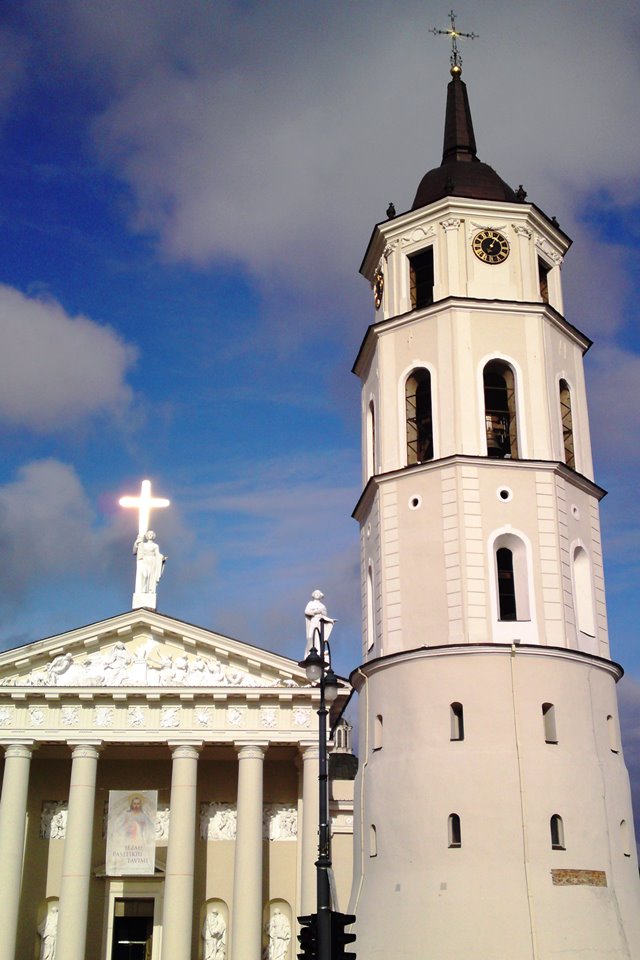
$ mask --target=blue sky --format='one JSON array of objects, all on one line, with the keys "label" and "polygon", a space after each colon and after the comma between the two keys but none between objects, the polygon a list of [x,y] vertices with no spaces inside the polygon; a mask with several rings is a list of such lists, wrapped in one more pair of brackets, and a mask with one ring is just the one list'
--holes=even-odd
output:
[{"label": "blue sky", "polygon": [[[0,429],[1,646],[12,646],[129,609],[133,582],[134,518],[116,505],[147,476],[173,506],[154,522],[161,548],[169,557],[157,604],[164,612],[297,657],[305,643],[302,611],[312,589],[321,586],[338,624],[333,636],[337,666],[347,673],[359,660],[359,595],[357,526],[349,516],[360,492],[359,398],[351,365],[372,313],[370,291],[357,270],[372,228],[392,199],[399,212],[408,208],[423,172],[440,162],[448,57],[447,42],[429,35],[430,26],[446,27],[448,8],[421,0],[214,2],[208,0],[7,0],[0,9]],[[640,757],[640,652],[635,627],[640,618],[637,475],[640,457],[638,290],[640,155],[637,151],[640,12],[634,3],[619,2],[608,13],[597,0],[541,1],[523,6],[500,1],[456,4],[459,28],[481,35],[462,48],[480,157],[549,214],[575,239],[563,270],[566,317],[595,341],[587,362],[597,481],[610,491],[602,506],[612,653],[629,671],[622,693],[630,755]]]}]

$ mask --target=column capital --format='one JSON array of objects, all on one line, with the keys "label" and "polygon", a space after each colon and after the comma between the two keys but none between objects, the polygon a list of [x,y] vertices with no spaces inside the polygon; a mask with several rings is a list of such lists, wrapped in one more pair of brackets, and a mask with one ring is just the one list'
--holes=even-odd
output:
[{"label": "column capital", "polygon": [[318,741],[311,743],[302,741],[299,745],[300,753],[304,761],[311,760],[318,760],[320,752]]},{"label": "column capital", "polygon": [[248,743],[236,742],[234,746],[238,754],[239,760],[250,759],[263,760],[269,743],[265,741],[264,742],[260,742],[252,742]]},{"label": "column capital", "polygon": [[187,742],[183,741],[169,741],[168,745],[171,751],[172,758],[177,759],[197,759],[199,754],[203,747],[203,741],[191,741]]},{"label": "column capital", "polygon": [[33,741],[24,741],[24,742],[4,744],[5,756],[7,758],[13,758],[30,759],[33,751],[38,748]]},{"label": "column capital", "polygon": [[103,741],[67,741],[67,745],[72,751],[72,759],[80,758],[83,759],[98,759],[99,754],[103,746]]}]

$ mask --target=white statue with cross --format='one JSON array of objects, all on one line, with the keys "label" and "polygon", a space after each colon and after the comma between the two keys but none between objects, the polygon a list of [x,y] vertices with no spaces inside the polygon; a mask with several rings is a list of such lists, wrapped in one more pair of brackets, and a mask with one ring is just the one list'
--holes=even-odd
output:
[{"label": "white statue with cross", "polygon": [[143,607],[156,609],[156,586],[162,574],[166,557],[161,554],[155,539],[155,532],[149,528],[151,510],[169,506],[169,499],[151,497],[151,482],[143,479],[139,496],[125,496],[119,499],[120,506],[138,508],[139,517],[138,534],[133,546],[133,552],[136,557],[136,577],[132,605],[133,609]]}]

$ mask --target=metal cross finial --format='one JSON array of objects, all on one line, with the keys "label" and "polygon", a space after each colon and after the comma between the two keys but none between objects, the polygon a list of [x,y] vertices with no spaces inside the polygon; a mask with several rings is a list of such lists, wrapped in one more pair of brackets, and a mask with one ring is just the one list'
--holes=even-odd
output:
[{"label": "metal cross finial", "polygon": [[451,38],[452,47],[450,59],[451,67],[451,75],[461,75],[462,58],[459,52],[457,42],[458,38],[468,38],[473,39],[480,36],[474,33],[465,33],[456,29],[455,23],[456,17],[452,9],[450,12],[450,29],[442,30],[436,28],[432,28],[428,31],[436,35],[445,35]]}]

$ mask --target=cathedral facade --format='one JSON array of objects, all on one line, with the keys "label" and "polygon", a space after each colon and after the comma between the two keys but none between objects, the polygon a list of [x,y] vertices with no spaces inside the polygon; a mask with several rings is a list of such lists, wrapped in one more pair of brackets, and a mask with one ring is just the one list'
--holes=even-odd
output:
[{"label": "cathedral facade", "polygon": [[[0,825],[0,957],[4,960],[62,960],[289,960],[296,955],[296,917],[315,908],[318,813],[318,693],[295,662],[142,607],[101,622],[0,654],[0,734],[4,755]],[[336,753],[347,756],[331,785],[331,819],[337,896],[345,907],[350,888],[353,821],[353,759],[349,750],[349,726],[342,722],[336,733]],[[334,720],[347,697],[345,682],[332,709]]]}]

